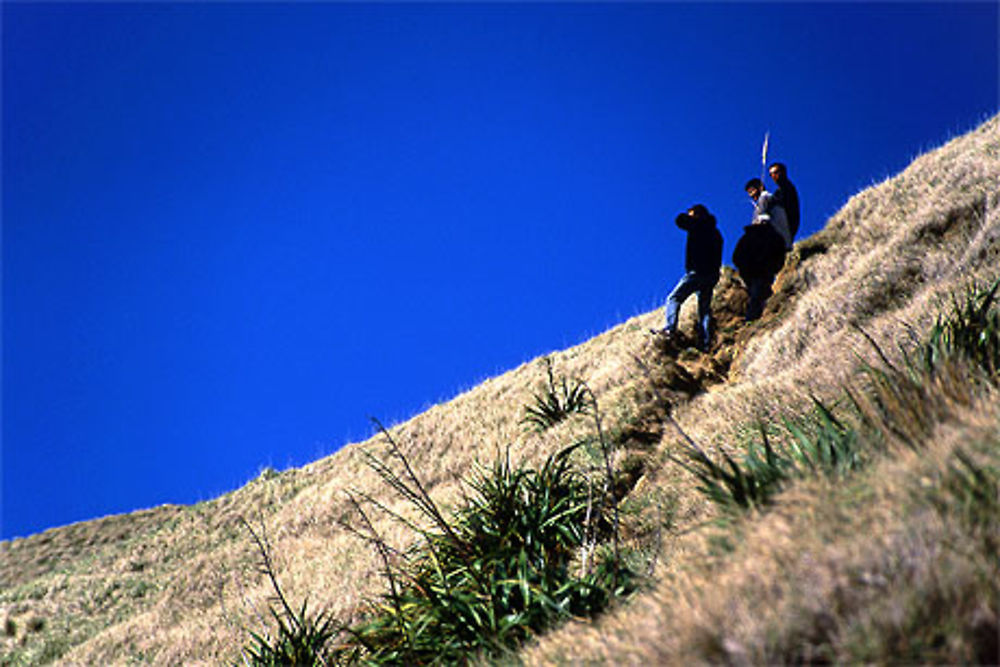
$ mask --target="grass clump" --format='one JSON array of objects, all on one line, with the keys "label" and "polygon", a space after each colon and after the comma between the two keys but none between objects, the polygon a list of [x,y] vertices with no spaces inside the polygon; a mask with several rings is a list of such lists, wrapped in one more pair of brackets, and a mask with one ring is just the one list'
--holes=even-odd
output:
[{"label": "grass clump", "polygon": [[698,478],[700,492],[719,507],[728,512],[763,507],[789,480],[821,474],[840,477],[861,466],[864,462],[857,431],[834,415],[828,407],[814,398],[814,412],[799,418],[785,418],[782,423],[784,438],[774,443],[764,424],[759,424],[760,443],[751,442],[746,453],[739,462],[723,451],[723,464],[717,463],[688,437],[681,456],[673,459]]},{"label": "grass clump", "polygon": [[[266,540],[250,530],[263,556],[262,572],[271,578],[278,604],[270,610],[278,628],[267,636],[251,632],[252,644],[244,649],[244,659],[252,665],[301,664],[447,664],[468,662],[478,656],[500,656],[554,625],[571,618],[593,616],[636,588],[638,576],[608,544],[616,527],[610,498],[573,467],[570,459],[578,444],[552,455],[538,468],[512,466],[508,456],[498,458],[490,467],[478,467],[467,484],[468,489],[461,505],[447,517],[430,496],[393,439],[383,430],[389,442],[389,462],[370,456],[369,465],[417,511],[417,519],[407,519],[370,496],[350,496],[361,523],[345,527],[375,546],[389,589],[368,606],[367,618],[351,627],[340,626],[326,614],[311,615],[304,605],[297,611],[287,603],[273,574]],[[415,547],[404,552],[395,549],[377,532],[368,514],[373,507],[406,524],[422,538]]]},{"label": "grass clump", "polygon": [[944,359],[956,356],[964,357],[980,368],[993,380],[1000,379],[1000,309],[996,308],[996,298],[1000,284],[999,278],[990,288],[984,289],[973,285],[966,290],[963,298],[955,300],[950,315],[944,318],[939,317],[932,329],[927,343],[924,348],[924,359],[926,367],[933,369]]},{"label": "grass clump", "polygon": [[[557,623],[573,617],[591,616],[603,610],[613,599],[634,589],[636,575],[599,545],[607,541],[614,526],[602,496],[570,463],[574,445],[549,457],[539,469],[512,466],[508,457],[498,458],[490,468],[479,468],[468,483],[469,490],[463,504],[448,522],[412,476],[405,480],[378,463],[376,468],[390,484],[414,503],[432,527],[418,529],[423,541],[398,565],[384,558],[385,574],[392,584],[371,618],[351,631],[365,662],[419,664],[464,662],[476,655],[498,656]],[[382,552],[389,553],[384,541],[370,530],[368,536]]]},{"label": "grass clump", "polygon": [[337,635],[338,630],[333,618],[325,613],[313,614],[307,610],[305,601],[298,611],[287,609],[281,612],[272,607],[270,611],[276,623],[276,629],[271,633],[250,632],[252,643],[244,649],[244,658],[248,664],[260,666],[275,667],[287,665],[314,665],[327,664],[328,643]]},{"label": "grass clump", "polygon": [[1000,279],[987,288],[973,286],[967,289],[963,297],[955,299],[949,312],[938,317],[927,336],[914,353],[903,350],[902,363],[894,365],[877,344],[865,334],[881,358],[881,366],[868,365],[863,369],[867,385],[862,392],[848,390],[848,394],[868,434],[883,447],[899,446],[918,450],[932,434],[935,425],[944,420],[956,405],[969,405],[980,392],[979,384],[996,386],[1000,378],[1000,309],[995,298],[1000,288]]},{"label": "grass clump", "polygon": [[298,610],[290,605],[278,582],[272,559],[272,550],[262,523],[260,530],[256,532],[247,520],[241,518],[241,522],[250,535],[261,558],[259,571],[269,579],[275,594],[273,599],[278,605],[271,604],[268,610],[276,625],[273,631],[261,633],[250,631],[251,643],[243,649],[243,663],[260,667],[275,667],[285,665],[318,665],[329,664],[330,650],[329,643],[342,630],[333,617],[325,612],[315,613],[309,611],[305,600]]},{"label": "grass clump", "polygon": [[[864,372],[868,383],[864,391],[845,390],[857,418],[851,423],[837,418],[827,406],[814,397],[814,412],[804,417],[782,419],[783,439],[773,444],[766,425],[759,424],[760,444],[752,442],[739,462],[723,451],[720,465],[685,435],[682,457],[674,459],[700,480],[699,490],[712,502],[728,512],[764,506],[789,480],[818,475],[842,477],[863,466],[894,443],[918,449],[955,405],[968,405],[976,391],[969,373],[995,385],[1000,377],[1000,313],[996,298],[1000,285],[999,279],[988,288],[970,287],[962,299],[956,299],[950,312],[938,318],[916,353],[903,351],[903,365],[894,365],[875,342],[862,331],[881,357],[882,366],[865,365]],[[969,469],[965,478],[977,481],[976,472]]]},{"label": "grass clump", "polygon": [[565,376],[556,381],[553,371],[551,358],[544,356],[543,361],[546,367],[547,385],[541,392],[533,395],[535,403],[525,406],[522,422],[538,430],[543,431],[563,421],[572,414],[586,414],[591,407],[588,398],[588,391],[585,383],[580,380],[569,381]]}]

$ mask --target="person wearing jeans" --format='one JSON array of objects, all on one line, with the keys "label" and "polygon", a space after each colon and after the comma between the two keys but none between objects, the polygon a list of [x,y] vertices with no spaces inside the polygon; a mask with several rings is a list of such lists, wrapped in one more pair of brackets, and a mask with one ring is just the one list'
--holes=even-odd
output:
[{"label": "person wearing jeans", "polygon": [[712,330],[711,301],[714,287],[718,280],[718,275],[712,276],[706,276],[693,271],[687,271],[667,297],[666,306],[666,325],[664,331],[669,337],[675,335],[678,328],[678,318],[681,305],[693,294],[697,294],[698,302],[698,314],[695,326],[699,349],[707,350],[711,339]]},{"label": "person wearing jeans", "polygon": [[711,341],[712,330],[711,301],[714,287],[718,281],[722,258],[723,240],[715,218],[704,205],[698,204],[683,213],[679,214],[675,220],[676,225],[688,234],[685,256],[685,272],[667,298],[665,327],[655,332],[671,338],[677,335],[679,313],[682,303],[693,294],[698,295],[698,315],[695,327],[699,349],[706,351]]}]

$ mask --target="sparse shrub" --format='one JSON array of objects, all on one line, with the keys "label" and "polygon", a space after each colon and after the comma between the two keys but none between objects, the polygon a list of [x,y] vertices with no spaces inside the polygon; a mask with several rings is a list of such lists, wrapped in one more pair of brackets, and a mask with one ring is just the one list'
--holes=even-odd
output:
[{"label": "sparse shrub", "polygon": [[276,469],[271,466],[264,466],[260,468],[257,478],[258,481],[268,481],[276,478],[281,474]]},{"label": "sparse shrub", "polygon": [[551,359],[547,357],[542,359],[546,367],[547,377],[547,386],[539,393],[534,393],[534,403],[525,407],[522,423],[529,424],[538,430],[545,430],[564,420],[573,413],[588,413],[590,406],[586,384],[580,380],[569,381],[566,377],[561,377],[557,383],[554,376]]},{"label": "sparse shrub", "polygon": [[[389,443],[389,460],[398,463],[404,472],[396,474],[384,460],[369,456],[369,465],[394,489],[416,508],[429,527],[399,517],[372,497],[351,498],[363,525],[346,527],[374,545],[381,558],[389,590],[370,605],[368,618],[352,627],[340,626],[330,615],[308,613],[305,603],[297,612],[287,602],[275,576],[266,535],[244,522],[261,554],[261,572],[270,578],[278,603],[269,610],[277,626],[272,633],[250,633],[252,643],[243,649],[244,661],[254,665],[303,664],[445,664],[467,662],[477,655],[500,656],[525,640],[566,619],[596,615],[615,599],[634,591],[639,577],[607,543],[616,528],[610,499],[573,468],[570,459],[578,444],[550,456],[539,469],[512,466],[508,456],[497,459],[490,468],[476,467],[463,502],[448,519],[430,496],[389,434],[383,429]],[[382,509],[420,534],[422,542],[405,554],[394,550],[376,531],[361,501]]]},{"label": "sparse shrub", "polygon": [[684,458],[673,458],[676,462],[700,479],[700,484],[697,488],[712,502],[725,510],[748,509],[763,505],[777,489],[778,483],[785,479],[785,475],[769,443],[765,447],[764,465],[755,465],[748,462],[741,466],[726,453],[722,451],[723,465],[718,464],[693,442],[689,442],[683,452]]},{"label": "sparse shrub", "polygon": [[999,280],[988,289],[969,288],[962,299],[956,298],[949,313],[939,316],[926,338],[913,353],[903,350],[902,362],[894,365],[874,340],[862,331],[881,358],[881,366],[867,365],[862,369],[868,384],[863,391],[848,390],[847,393],[865,424],[885,445],[893,443],[910,448],[919,448],[935,427],[956,405],[968,405],[977,393],[976,382],[1000,382],[1000,313],[995,300],[1000,284]]},{"label": "sparse shrub", "polygon": [[763,422],[759,425],[760,443],[751,442],[740,463],[723,451],[723,464],[717,463],[689,438],[683,450],[683,457],[674,459],[698,478],[701,483],[698,489],[712,502],[727,511],[750,509],[766,505],[788,480],[819,474],[841,476],[861,466],[864,462],[856,430],[835,417],[831,410],[818,399],[814,399],[814,412],[800,418],[783,420],[784,437],[782,442],[773,443]]},{"label": "sparse shrub", "polygon": [[270,545],[263,529],[258,534],[246,520],[241,517],[241,521],[252,537],[261,558],[259,569],[271,582],[278,608],[272,605],[267,609],[277,625],[272,632],[250,632],[251,643],[243,649],[244,663],[257,667],[273,667],[288,665],[329,665],[331,655],[330,642],[340,632],[341,627],[330,614],[325,612],[315,613],[310,612],[305,601],[298,610],[293,609],[288,602],[279,584],[273,565]]},{"label": "sparse shrub", "polygon": [[326,613],[312,614],[308,611],[305,602],[297,612],[280,612],[272,607],[270,612],[276,623],[275,632],[262,634],[251,631],[252,644],[244,648],[244,659],[249,664],[262,667],[275,667],[289,665],[319,665],[328,663],[326,656],[329,651],[330,640],[337,635],[338,627],[334,619]]},{"label": "sparse shrub", "polygon": [[[982,370],[994,382],[1000,375],[1000,310],[995,308],[1000,279],[988,289],[970,288],[962,300],[956,299],[950,313],[938,319],[916,355],[904,351],[902,365],[894,365],[875,342],[862,331],[882,358],[882,366],[864,366],[867,385],[863,391],[845,389],[868,434],[879,435],[879,439],[866,438],[867,452],[873,452],[892,440],[917,449],[955,403],[968,404],[974,390],[965,363]],[[842,476],[864,465],[867,455],[858,429],[841,422],[822,402],[814,399],[814,413],[802,419],[783,419],[784,439],[773,445],[765,424],[759,425],[761,444],[752,442],[739,463],[723,451],[720,465],[689,439],[678,462],[699,478],[701,493],[726,510],[754,508],[765,504],[789,479],[818,474]]]},{"label": "sparse shrub", "polygon": [[842,477],[859,468],[866,463],[857,429],[838,419],[826,405],[814,398],[814,411],[804,419],[784,419],[783,424],[791,438],[781,448],[782,454],[788,457],[797,477],[816,472],[835,477]]},{"label": "sparse shrub", "polygon": [[[595,548],[609,537],[614,525],[601,495],[570,465],[571,446],[548,458],[540,469],[513,467],[507,457],[499,458],[490,469],[479,468],[468,483],[469,492],[450,522],[445,520],[390,439],[391,455],[404,463],[404,475],[393,475],[381,461],[373,465],[389,484],[413,503],[433,528],[419,531],[424,540],[400,566],[383,559],[391,590],[375,608],[372,618],[351,630],[354,641],[364,650],[361,660],[378,664],[402,662],[412,664],[465,662],[477,654],[497,656],[560,621],[599,613],[615,598],[634,590],[637,576],[605,549]],[[390,549],[373,530],[359,503],[358,508],[369,531],[367,536],[384,555]]]},{"label": "sparse shrub", "polygon": [[56,663],[69,651],[72,646],[71,640],[67,636],[53,635],[44,636],[43,644],[39,653],[30,659],[30,664],[35,664],[42,665]]},{"label": "sparse shrub", "polygon": [[953,356],[961,356],[977,365],[993,380],[1000,379],[1000,308],[996,307],[996,298],[1000,284],[999,278],[988,290],[973,285],[965,291],[964,297],[953,302],[952,310],[947,317],[939,317],[932,329],[928,342],[924,348],[925,366],[932,371],[943,359]]}]

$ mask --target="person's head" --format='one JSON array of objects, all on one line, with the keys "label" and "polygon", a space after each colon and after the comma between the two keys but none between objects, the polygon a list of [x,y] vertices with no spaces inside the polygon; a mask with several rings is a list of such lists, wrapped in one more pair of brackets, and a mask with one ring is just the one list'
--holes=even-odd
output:
[{"label": "person's head", "polygon": [[775,183],[782,181],[787,177],[787,170],[785,165],[780,162],[774,162],[769,167],[769,172],[770,176]]},{"label": "person's head", "polygon": [[695,218],[700,219],[708,218],[709,214],[707,207],[702,204],[694,204],[688,211],[688,215]]},{"label": "person's head", "polygon": [[762,181],[758,178],[752,178],[745,184],[744,188],[748,195],[755,201],[759,198],[764,189]]}]

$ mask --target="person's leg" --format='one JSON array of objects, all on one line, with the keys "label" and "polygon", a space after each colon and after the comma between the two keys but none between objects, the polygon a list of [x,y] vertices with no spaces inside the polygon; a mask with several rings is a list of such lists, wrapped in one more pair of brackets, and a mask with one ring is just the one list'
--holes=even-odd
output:
[{"label": "person's leg", "polygon": [[665,309],[665,325],[664,332],[673,333],[677,332],[679,311],[682,303],[697,289],[697,282],[692,272],[688,272],[680,279],[667,298]]},{"label": "person's leg", "polygon": [[746,321],[752,321],[760,318],[767,301],[772,293],[771,288],[771,284],[773,280],[773,276],[764,276],[750,279],[747,283],[749,298],[746,314]]},{"label": "person's leg", "polygon": [[704,281],[699,285],[698,294],[698,316],[696,322],[696,332],[698,336],[699,346],[701,350],[706,351],[710,345],[713,326],[711,311],[711,301],[714,289],[715,282]]},{"label": "person's leg", "polygon": [[761,288],[761,278],[758,277],[747,280],[748,300],[745,317],[747,322],[754,321],[760,317],[763,307],[760,296]]}]

